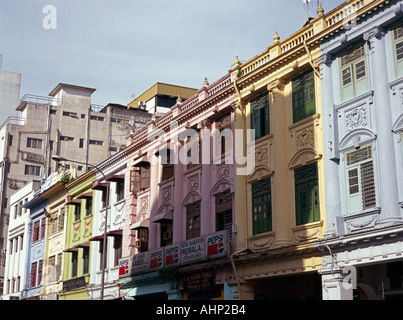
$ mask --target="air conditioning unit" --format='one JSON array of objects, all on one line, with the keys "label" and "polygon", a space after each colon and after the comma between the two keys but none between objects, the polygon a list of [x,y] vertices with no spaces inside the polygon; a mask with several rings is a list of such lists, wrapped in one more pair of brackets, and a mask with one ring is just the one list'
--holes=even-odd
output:
[{"label": "air conditioning unit", "polygon": [[165,231],[167,232],[163,232],[162,237],[162,238],[164,241],[172,239],[172,232],[170,231]]},{"label": "air conditioning unit", "polygon": [[141,248],[142,241],[140,240],[136,240],[135,247],[137,248]]}]

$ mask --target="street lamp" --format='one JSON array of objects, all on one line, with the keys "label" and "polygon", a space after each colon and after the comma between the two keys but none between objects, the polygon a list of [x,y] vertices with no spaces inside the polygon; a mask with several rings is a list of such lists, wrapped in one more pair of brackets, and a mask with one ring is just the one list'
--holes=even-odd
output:
[{"label": "street lamp", "polygon": [[[101,270],[102,268],[101,279],[101,295],[100,299],[104,301],[104,289],[105,271],[107,254],[106,249],[107,251],[107,219],[108,215],[109,197],[109,188],[107,185],[106,192],[106,207],[105,212],[104,227],[103,248],[103,256]],[[52,155],[52,159],[57,162],[66,161],[80,164],[89,165],[86,163],[82,162],[65,158],[57,155]],[[91,165],[91,167],[92,167],[102,174],[104,180],[106,181],[106,177],[102,170],[100,168],[95,165]]]}]

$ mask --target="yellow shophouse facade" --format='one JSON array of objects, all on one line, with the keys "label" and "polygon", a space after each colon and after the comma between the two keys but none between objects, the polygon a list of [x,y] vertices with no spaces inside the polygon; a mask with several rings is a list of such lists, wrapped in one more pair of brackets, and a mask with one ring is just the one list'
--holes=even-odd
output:
[{"label": "yellow shophouse facade", "polygon": [[322,238],[326,231],[323,152],[324,148],[322,117],[320,69],[319,65],[320,47],[316,39],[326,29],[326,22],[323,10],[320,6],[316,17],[309,20],[300,30],[283,40],[275,33],[272,44],[263,52],[242,64],[236,59],[233,69],[238,102],[236,109],[236,128],[243,130],[246,138],[247,129],[253,129],[255,136],[248,143],[245,137],[243,148],[244,155],[254,153],[255,166],[245,175],[236,175],[237,241],[238,251],[233,254],[231,258],[237,278],[239,299],[272,299],[276,300],[293,299],[321,299],[321,286],[318,271],[322,265],[321,253],[315,246],[315,242]]},{"label": "yellow shophouse facade", "polygon": [[89,288],[90,278],[90,255],[91,251],[90,244],[90,238],[92,237],[93,219],[93,195],[92,184],[95,178],[95,172],[91,170],[66,185],[67,194],[65,203],[68,209],[67,214],[65,232],[64,266],[63,271],[63,284],[62,289],[59,295],[59,300],[92,300],[92,292]]}]

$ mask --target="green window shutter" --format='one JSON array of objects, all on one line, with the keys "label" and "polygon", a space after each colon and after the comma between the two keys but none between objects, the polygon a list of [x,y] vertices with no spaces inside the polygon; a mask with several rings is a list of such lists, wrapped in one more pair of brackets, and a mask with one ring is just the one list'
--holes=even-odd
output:
[{"label": "green window shutter", "polygon": [[315,163],[299,168],[295,169],[295,194],[296,216],[296,225],[299,225],[316,221],[320,220],[319,190],[318,183],[317,163]]},{"label": "green window shutter", "polygon": [[312,70],[294,79],[293,80],[292,85],[293,95],[292,93],[293,101],[293,121],[294,123],[299,121],[316,113],[315,99],[314,78],[314,74]]},{"label": "green window shutter", "polygon": [[268,94],[264,94],[256,98],[251,101],[251,128],[255,130],[255,139],[258,139],[270,133],[270,124],[269,105]]},{"label": "green window shutter", "polygon": [[256,182],[252,184],[252,228],[253,234],[259,234],[257,233],[267,232],[272,230],[272,220],[271,197],[271,178],[267,178],[260,181]]}]

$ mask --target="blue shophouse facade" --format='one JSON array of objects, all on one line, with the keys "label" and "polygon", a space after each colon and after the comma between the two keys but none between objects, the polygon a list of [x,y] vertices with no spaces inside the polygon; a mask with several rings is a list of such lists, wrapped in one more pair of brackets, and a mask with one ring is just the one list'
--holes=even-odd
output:
[{"label": "blue shophouse facade", "polygon": [[326,239],[318,243],[318,248],[323,251],[322,287],[324,299],[403,299],[403,257],[403,141],[403,1],[360,0],[347,2],[340,9],[340,16],[331,21],[333,30],[321,40],[320,67],[321,65],[325,155],[325,172],[327,227]]}]

